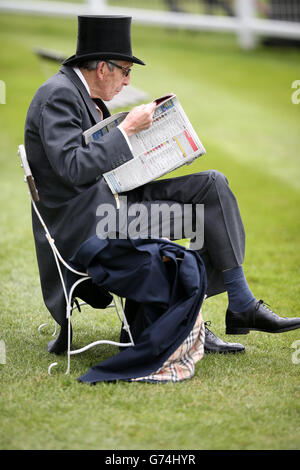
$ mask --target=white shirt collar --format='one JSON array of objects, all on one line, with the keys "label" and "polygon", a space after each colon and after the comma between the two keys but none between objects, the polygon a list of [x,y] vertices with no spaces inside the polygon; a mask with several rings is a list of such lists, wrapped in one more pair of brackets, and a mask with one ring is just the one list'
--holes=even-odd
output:
[{"label": "white shirt collar", "polygon": [[[91,96],[90,89],[86,80],[80,69],[77,67],[73,67],[74,72],[76,73],[84,85],[89,95]],[[96,108],[100,113],[102,116],[102,111],[100,109],[97,105],[98,104],[94,103]]]},{"label": "white shirt collar", "polygon": [[74,72],[76,73],[84,85],[86,89],[87,90],[89,95],[90,95],[90,90],[87,82],[84,76],[81,71],[78,67],[73,67]]}]

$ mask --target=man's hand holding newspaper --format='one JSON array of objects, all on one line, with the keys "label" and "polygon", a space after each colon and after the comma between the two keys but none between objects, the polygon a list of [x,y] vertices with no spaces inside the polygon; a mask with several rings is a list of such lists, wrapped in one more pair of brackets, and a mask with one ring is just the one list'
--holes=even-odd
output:
[{"label": "man's hand holding newspaper", "polygon": [[185,164],[191,163],[196,158],[206,153],[204,148],[178,100],[174,93],[157,99],[151,103],[135,107],[129,112],[122,112],[112,116],[98,123],[83,133],[87,145],[92,141],[96,141],[113,128],[119,126],[125,132],[130,143],[133,159],[108,172],[103,175],[113,194],[116,195],[123,192],[128,191],[154,180]]},{"label": "man's hand holding newspaper", "polygon": [[156,102],[152,102],[145,105],[145,104],[135,107],[129,112],[123,122],[119,126],[124,130],[128,137],[143,130],[147,129],[151,126],[152,122],[153,115],[156,107]]}]

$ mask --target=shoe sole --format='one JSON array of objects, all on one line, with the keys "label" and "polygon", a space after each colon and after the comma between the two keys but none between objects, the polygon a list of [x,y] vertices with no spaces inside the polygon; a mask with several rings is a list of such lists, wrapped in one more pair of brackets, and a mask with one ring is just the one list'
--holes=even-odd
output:
[{"label": "shoe sole", "polygon": [[273,330],[262,329],[258,328],[231,328],[233,327],[226,328],[226,334],[231,335],[244,335],[250,333],[250,331],[257,331],[269,333],[281,333],[293,330],[300,328],[300,325],[295,325],[295,326],[279,329],[275,331]]},{"label": "shoe sole", "polygon": [[204,353],[207,354],[233,354],[244,353],[245,351],[245,349],[238,350],[234,349],[220,350],[208,350],[204,349]]}]

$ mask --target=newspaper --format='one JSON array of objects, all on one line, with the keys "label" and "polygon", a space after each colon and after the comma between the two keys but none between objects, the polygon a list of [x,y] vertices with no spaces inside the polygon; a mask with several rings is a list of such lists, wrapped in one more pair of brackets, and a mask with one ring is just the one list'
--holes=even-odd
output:
[{"label": "newspaper", "polygon": [[[204,148],[178,100],[174,93],[155,100],[157,106],[154,113],[152,124],[149,128],[129,137],[132,148],[133,159],[108,172],[103,175],[109,187],[114,195],[133,189],[156,179],[179,167],[192,162],[196,158],[206,153]],[[96,141],[113,128],[118,126],[129,112],[121,112],[101,121],[83,133],[86,144],[92,141]]]}]

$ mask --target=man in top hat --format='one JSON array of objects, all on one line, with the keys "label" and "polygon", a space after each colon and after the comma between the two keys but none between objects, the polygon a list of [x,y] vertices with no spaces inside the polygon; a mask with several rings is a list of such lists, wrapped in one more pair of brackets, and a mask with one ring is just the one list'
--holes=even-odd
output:
[{"label": "man in top hat", "polygon": [[[76,54],[66,60],[61,69],[38,89],[28,109],[25,126],[25,145],[29,161],[39,192],[40,200],[38,207],[63,257],[68,260],[84,241],[96,234],[98,206],[105,203],[115,205],[115,200],[102,175],[133,158],[130,148],[129,136],[151,126],[155,103],[134,107],[122,123],[97,141],[85,145],[82,134],[86,130],[108,116],[109,112],[103,101],[109,101],[130,82],[130,74],[133,64],[145,65],[143,61],[133,55],[131,45],[131,18],[123,16],[79,16],[78,21],[78,40]],[[227,290],[229,302],[226,314],[226,332],[230,334],[244,334],[254,330],[277,333],[300,327],[300,318],[281,318],[266,307],[262,301],[257,301],[246,281],[242,267],[245,245],[244,229],[236,199],[229,187],[227,180],[220,172],[213,170],[175,178],[155,181],[127,193],[128,204],[161,202],[187,204],[204,204],[204,244],[200,252],[205,263],[208,283],[207,295],[212,296]],[[42,228],[34,212],[33,228],[43,296],[46,306],[61,328],[59,337],[48,345],[48,351],[56,353],[64,352],[67,347],[67,327],[64,296],[54,261]],[[205,352],[239,352],[245,349],[241,344],[224,342],[206,328]],[[96,306],[105,307],[110,299],[103,291],[101,298],[97,299]],[[82,288],[76,295],[84,299],[89,293]]]}]

